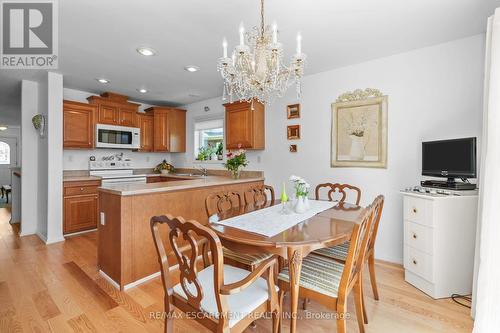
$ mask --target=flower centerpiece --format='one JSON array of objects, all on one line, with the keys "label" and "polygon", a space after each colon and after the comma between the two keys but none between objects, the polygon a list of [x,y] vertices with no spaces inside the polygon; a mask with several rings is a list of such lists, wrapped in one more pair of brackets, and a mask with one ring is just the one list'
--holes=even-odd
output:
[{"label": "flower centerpiece", "polygon": [[241,149],[241,145],[238,146],[238,151],[234,152],[234,153],[230,151],[226,154],[227,159],[226,163],[223,164],[225,168],[226,168],[231,172],[232,176],[234,179],[238,179],[240,176],[240,172],[242,168],[247,166],[249,162],[246,158],[246,151],[243,149]]},{"label": "flower centerpiece", "polygon": [[162,173],[163,174],[167,174],[174,170],[174,167],[165,160],[164,160],[154,168],[154,172]]},{"label": "flower centerpiece", "polygon": [[295,194],[297,200],[296,202],[295,209],[296,213],[303,213],[310,208],[308,197],[310,186],[304,179],[298,176],[292,175],[289,180],[294,184]]}]

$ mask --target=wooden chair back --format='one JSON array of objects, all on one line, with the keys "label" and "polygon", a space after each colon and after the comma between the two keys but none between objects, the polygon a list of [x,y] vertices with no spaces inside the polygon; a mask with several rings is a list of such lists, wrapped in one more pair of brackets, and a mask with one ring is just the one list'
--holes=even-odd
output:
[{"label": "wooden chair back", "polygon": [[220,215],[233,209],[238,208],[242,210],[244,206],[244,200],[243,196],[240,192],[234,191],[226,191],[210,194],[206,199],[205,203],[208,217],[216,214]]},{"label": "wooden chair back", "polygon": [[328,189],[327,196],[327,201],[335,201],[335,196],[342,195],[337,201],[341,202],[345,202],[348,196],[348,192],[354,193],[356,197],[354,204],[359,205],[361,197],[361,191],[359,188],[349,184],[331,183],[324,183],[316,186],[315,193],[315,200],[321,200],[320,195],[320,191],[324,188]]},{"label": "wooden chair back", "polygon": [[244,192],[243,197],[244,195],[245,205],[252,205],[257,207],[264,206],[269,202],[271,206],[275,204],[275,192],[273,187],[269,185],[260,185],[253,187]]},{"label": "wooden chair back", "polygon": [[351,290],[363,267],[365,254],[366,254],[374,217],[374,203],[366,208],[366,212],[361,222],[355,225],[352,232],[348,253],[341,279],[339,289],[339,296],[347,296],[350,290]]},{"label": "wooden chair back", "polygon": [[[179,266],[180,284],[187,298],[186,302],[193,311],[202,311],[200,305],[204,295],[202,287],[197,277],[197,258],[201,254],[204,260],[208,259],[214,264],[214,287],[216,300],[219,313],[224,315],[228,310],[227,296],[220,294],[221,288],[224,284],[223,267],[223,255],[221,242],[215,232],[197,222],[192,220],[186,222],[182,217],[162,216],[156,216],[151,219],[151,228],[161,268],[161,273],[162,281],[165,291],[165,312],[169,315],[174,309],[171,300],[173,293],[170,275],[168,259],[159,229],[160,225],[165,224],[169,227],[168,239],[177,262]],[[188,242],[186,246],[180,247],[179,244]],[[188,288],[188,284],[195,287]]]},{"label": "wooden chair back", "polygon": [[370,237],[368,244],[368,248],[367,249],[368,251],[374,248],[375,242],[382,213],[384,204],[384,196],[382,195],[378,195],[374,201],[374,215]]}]

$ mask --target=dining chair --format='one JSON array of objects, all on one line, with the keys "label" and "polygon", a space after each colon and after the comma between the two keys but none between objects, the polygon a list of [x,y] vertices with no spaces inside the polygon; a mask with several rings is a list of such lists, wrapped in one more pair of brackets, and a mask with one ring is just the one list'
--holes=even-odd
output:
[{"label": "dining chair", "polygon": [[[384,196],[380,195],[375,199],[376,208],[375,206],[375,214],[373,226],[373,231],[370,238],[365,256],[365,260],[368,264],[371,284],[374,297],[375,300],[379,300],[378,288],[376,282],[374,249],[380,221],[384,204]],[[345,264],[348,254],[349,242],[333,247],[319,249],[313,252],[316,254],[331,258]]]},{"label": "dining chair", "polygon": [[[227,191],[210,194],[206,199],[206,209],[209,220],[212,216],[216,215],[220,217],[233,210],[236,210],[243,214],[244,210],[244,198],[242,193],[235,191]],[[266,253],[250,254],[240,253],[223,247],[223,254],[228,264],[253,271],[260,263],[272,257],[272,255]]]},{"label": "dining chair", "polygon": [[[328,190],[327,195],[327,201],[333,201],[346,202],[346,200],[351,193],[354,194],[355,198],[354,204],[359,205],[361,197],[361,191],[359,188],[349,184],[331,183],[324,183],[316,186],[315,191],[315,200],[326,200],[321,198],[321,191],[324,187]],[[334,195],[341,195],[341,199],[335,199]]]},{"label": "dining chair", "polygon": [[[161,276],[165,294],[164,300],[165,312],[165,332],[173,333],[174,306],[213,332],[223,333],[244,331],[253,321],[269,312],[272,313],[272,324],[274,333],[278,332],[281,315],[276,286],[274,280],[274,268],[277,260],[273,258],[264,261],[252,272],[224,264],[221,242],[215,232],[193,220],[186,221],[181,217],[167,216],[151,217],[151,228],[161,268]],[[173,287],[168,257],[175,256],[179,270],[179,283]],[[160,230],[161,225],[168,225],[168,241],[173,251],[167,255]],[[198,271],[198,266],[200,255],[203,260],[204,268]],[[179,247],[182,243],[188,243],[184,247]],[[262,277],[267,273],[267,279]]]},{"label": "dining chair", "polygon": [[252,205],[256,207],[265,207],[269,202],[269,206],[273,206],[275,203],[275,192],[273,187],[269,185],[257,185],[246,190],[243,194],[246,205]]},{"label": "dining chair", "polygon": [[[299,282],[299,296],[310,299],[314,299],[328,308],[336,312],[337,333],[346,333],[346,308],[348,295],[353,291],[359,332],[364,333],[363,299],[361,273],[363,268],[364,258],[368,244],[374,215],[374,205],[369,205],[361,222],[354,225],[350,240],[347,259],[344,264],[330,258],[312,253],[303,258]],[[280,305],[283,305],[284,294],[289,290],[289,271],[286,267],[278,274],[279,295]]]}]

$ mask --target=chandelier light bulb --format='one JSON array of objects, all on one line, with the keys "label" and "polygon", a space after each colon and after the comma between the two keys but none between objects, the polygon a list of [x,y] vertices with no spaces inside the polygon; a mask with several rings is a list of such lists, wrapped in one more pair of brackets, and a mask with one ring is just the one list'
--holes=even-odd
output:
[{"label": "chandelier light bulb", "polygon": [[297,44],[296,51],[297,55],[300,55],[302,53],[301,50],[302,37],[300,31],[297,35]]},{"label": "chandelier light bulb", "polygon": [[223,47],[223,58],[227,58],[227,48],[228,44],[226,38],[224,38],[223,41],[222,45]]},{"label": "chandelier light bulb", "polygon": [[273,44],[277,44],[277,26],[276,22],[273,22],[273,27],[272,25],[273,31],[273,36],[272,34],[273,40]]},{"label": "chandelier light bulb", "polygon": [[245,29],[243,23],[244,22],[241,22],[239,28],[239,33],[240,45],[243,46],[244,46],[244,35]]}]

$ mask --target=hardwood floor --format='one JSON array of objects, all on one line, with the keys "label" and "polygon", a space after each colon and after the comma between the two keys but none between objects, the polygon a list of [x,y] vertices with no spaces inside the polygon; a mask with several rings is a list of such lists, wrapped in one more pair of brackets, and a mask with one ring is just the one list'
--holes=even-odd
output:
[{"label": "hardwood floor", "polygon": [[[161,317],[163,292],[160,280],[156,279],[126,292],[119,292],[98,275],[96,252],[97,236],[95,232],[70,238],[65,242],[46,246],[35,236],[18,237],[17,232],[8,222],[11,214],[3,207],[0,211],[0,332],[163,332],[163,321]],[[400,266],[384,263],[376,263],[380,301],[373,301],[368,279],[365,280],[366,301],[369,324],[365,326],[367,332],[403,332],[408,333],[419,332],[472,332],[472,322],[468,309],[456,304],[449,299],[435,301],[405,282],[403,278],[403,271]],[[306,311],[299,311],[298,332],[336,332],[334,320],[321,318],[321,315],[330,315],[322,306],[312,302]],[[174,324],[177,332],[207,332],[202,326],[188,319],[177,319]],[[348,321],[348,332],[358,332],[353,302],[351,298],[347,308],[352,316]],[[248,328],[247,332],[271,332],[271,323],[270,319],[260,319],[255,329]],[[283,329],[287,333],[289,321],[285,319]]]}]

